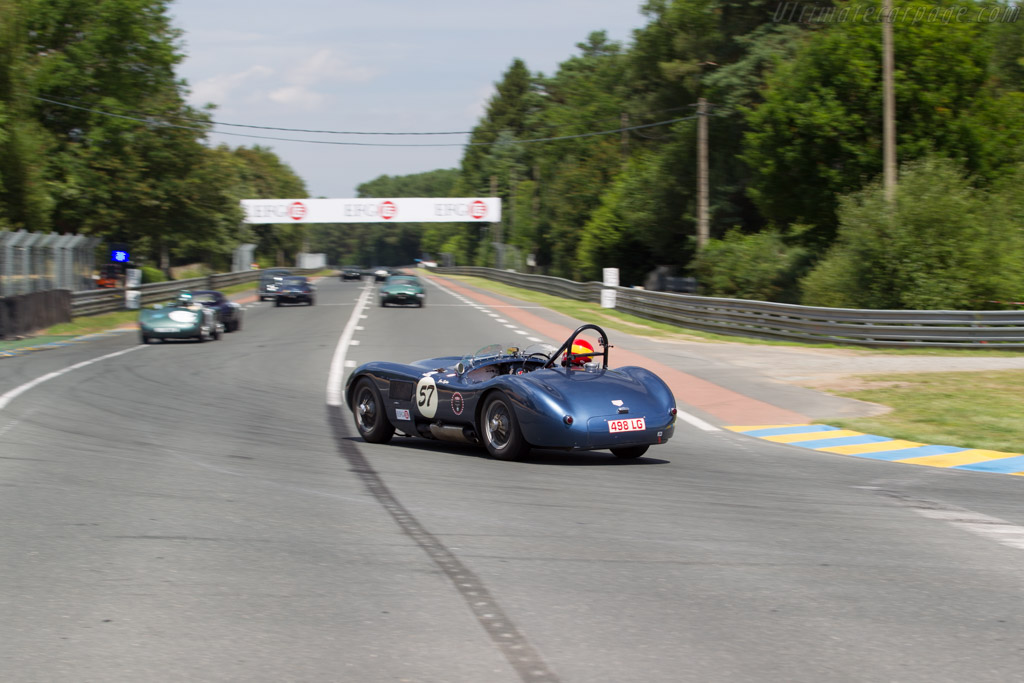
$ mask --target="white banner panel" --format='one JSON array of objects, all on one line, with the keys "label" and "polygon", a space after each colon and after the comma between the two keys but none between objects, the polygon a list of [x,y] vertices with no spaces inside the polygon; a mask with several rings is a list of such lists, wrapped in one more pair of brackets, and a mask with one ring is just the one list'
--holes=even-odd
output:
[{"label": "white banner panel", "polygon": [[386,222],[499,222],[501,218],[501,199],[493,197],[478,198],[390,198],[314,199],[250,199],[240,200],[245,216],[244,223],[255,224],[288,223],[363,223]]}]

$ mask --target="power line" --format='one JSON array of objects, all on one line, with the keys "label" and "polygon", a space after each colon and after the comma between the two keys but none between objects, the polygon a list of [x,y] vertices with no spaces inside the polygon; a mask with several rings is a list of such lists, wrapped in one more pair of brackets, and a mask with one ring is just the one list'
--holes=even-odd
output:
[{"label": "power line", "polygon": [[[148,118],[139,118],[39,97],[33,97],[37,100],[64,107],[124,120],[129,120],[155,126],[200,132],[206,135],[213,133],[230,136],[264,140],[347,146],[382,147],[444,147],[489,146],[508,144],[522,144],[566,140],[613,134],[672,124],[683,121],[697,119],[698,115],[683,117],[652,123],[594,132],[563,136],[558,136],[521,140],[507,140],[490,142],[440,143],[374,143],[326,140],[314,140],[257,135],[208,130],[212,123],[206,123],[206,127],[185,126]],[[365,134],[385,134],[383,133],[361,133]]]},{"label": "power line", "polygon": [[[353,135],[412,136],[451,135],[461,135],[470,134],[474,131],[403,132],[344,131],[292,128],[235,123],[204,119],[199,119],[176,115],[166,115],[171,120],[208,125],[245,128],[286,132],[307,133],[334,135]],[[59,100],[34,96],[36,100],[58,105],[92,111],[90,108],[68,102],[66,98]],[[695,105],[684,105],[684,106],[668,108],[649,112],[651,114],[662,114],[691,108]],[[132,115],[147,118],[152,118],[151,113],[126,110],[121,115]],[[619,117],[599,119],[596,121],[617,121]],[[556,127],[562,124],[546,123],[541,127]],[[69,98],[73,100],[84,101],[80,98]]]}]

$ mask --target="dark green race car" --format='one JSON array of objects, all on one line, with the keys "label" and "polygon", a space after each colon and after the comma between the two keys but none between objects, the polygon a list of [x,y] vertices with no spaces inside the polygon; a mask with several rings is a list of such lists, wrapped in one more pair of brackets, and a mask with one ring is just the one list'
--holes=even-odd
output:
[{"label": "dark green race car", "polygon": [[185,339],[194,339],[200,342],[219,339],[225,330],[225,326],[218,318],[214,310],[204,306],[194,298],[191,292],[185,291],[173,303],[166,305],[157,304],[152,308],[140,310],[139,318],[140,340],[141,344],[147,344],[152,340]]},{"label": "dark green race car", "polygon": [[380,306],[385,306],[390,303],[404,305],[411,304],[421,308],[425,302],[425,290],[421,281],[416,276],[402,275],[391,275],[382,285],[379,292]]}]

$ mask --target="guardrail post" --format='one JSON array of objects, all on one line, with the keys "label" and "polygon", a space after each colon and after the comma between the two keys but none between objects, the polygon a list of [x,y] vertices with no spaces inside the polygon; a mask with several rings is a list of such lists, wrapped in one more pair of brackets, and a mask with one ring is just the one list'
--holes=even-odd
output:
[{"label": "guardrail post", "polygon": [[603,268],[603,284],[605,288],[601,290],[601,307],[614,309],[616,306],[616,289],[619,285],[619,268]]}]

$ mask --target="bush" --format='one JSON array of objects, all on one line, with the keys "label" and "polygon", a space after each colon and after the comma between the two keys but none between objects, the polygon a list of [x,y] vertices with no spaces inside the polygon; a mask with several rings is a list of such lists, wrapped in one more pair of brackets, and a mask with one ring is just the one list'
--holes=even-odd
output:
[{"label": "bush", "polygon": [[160,269],[150,266],[142,266],[141,268],[142,284],[157,283],[166,281],[167,279],[165,275]]},{"label": "bush", "polygon": [[804,262],[806,255],[802,248],[788,246],[779,231],[771,230],[753,234],[743,234],[739,229],[733,228],[720,240],[710,240],[694,261],[693,268],[701,285],[701,294],[714,296],[753,300],[792,302],[796,297],[795,289],[796,275]]},{"label": "bush", "polygon": [[1019,226],[1019,187],[1015,182],[999,186],[991,193],[973,187],[954,162],[938,157],[907,164],[902,170],[894,206],[887,205],[880,182],[840,199],[838,240],[827,255],[801,283],[804,304],[831,306],[843,301],[847,307],[908,310],[976,310],[994,307],[991,301],[1010,300],[1024,292],[1024,239]]}]

